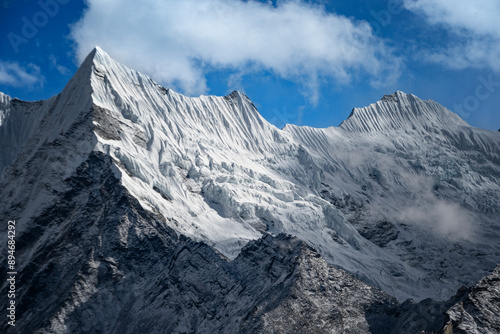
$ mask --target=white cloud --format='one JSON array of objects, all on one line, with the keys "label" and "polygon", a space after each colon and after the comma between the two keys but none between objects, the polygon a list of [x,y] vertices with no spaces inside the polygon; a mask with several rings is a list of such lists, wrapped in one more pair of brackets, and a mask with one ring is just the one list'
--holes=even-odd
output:
[{"label": "white cloud", "polygon": [[410,223],[433,232],[438,236],[446,238],[453,241],[462,240],[467,240],[471,241],[475,239],[475,234],[473,226],[474,218],[468,211],[457,204],[449,202],[439,199],[434,196],[420,199],[420,203],[402,210],[398,219],[405,223]]},{"label": "white cloud", "polygon": [[17,62],[5,61],[0,60],[0,84],[2,84],[16,87],[27,86],[32,86],[38,83],[42,83],[42,77],[40,73],[40,68],[33,64],[29,64],[25,67],[21,66]]},{"label": "white cloud", "polygon": [[56,57],[54,55],[50,55],[49,58],[51,64],[59,73],[63,75],[67,75],[71,74],[71,71],[67,68],[64,66],[59,64]]},{"label": "white cloud", "polygon": [[490,68],[495,71],[500,71],[500,26],[498,22],[500,15],[500,1],[496,0],[403,0],[406,8],[425,17],[430,24],[442,27],[450,32],[455,37],[439,50],[425,53],[425,58],[432,62],[440,63],[452,68],[461,69],[470,67],[477,68]]},{"label": "white cloud", "polygon": [[182,0],[148,0],[139,2],[128,0],[87,0],[88,7],[80,21],[73,26],[71,36],[76,43],[77,58],[81,61],[96,44],[100,46],[118,60],[149,75],[167,85],[176,87],[189,94],[198,94],[206,91],[205,74],[212,70],[226,69],[239,73],[251,73],[257,70],[268,70],[283,78],[302,84],[313,103],[318,100],[318,88],[323,78],[332,78],[340,82],[347,82],[359,73],[370,74],[374,84],[380,83],[380,77],[395,78],[394,73],[398,72],[399,62],[383,42],[372,34],[371,28],[367,22],[358,22],[342,16],[326,12],[323,7],[301,0],[278,1],[276,6],[255,1],[227,0]]}]

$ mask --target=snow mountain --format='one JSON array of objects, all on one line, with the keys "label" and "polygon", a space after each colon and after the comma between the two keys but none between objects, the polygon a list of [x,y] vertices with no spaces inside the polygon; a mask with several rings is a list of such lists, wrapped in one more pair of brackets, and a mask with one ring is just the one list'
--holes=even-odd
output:
[{"label": "snow mountain", "polygon": [[[19,327],[25,332],[51,333],[94,332],[97,327],[106,333],[146,332],[197,333],[291,333],[306,328],[311,332],[375,333],[437,331],[447,325],[495,328],[498,319],[484,316],[484,311],[470,311],[467,324],[459,315],[461,302],[477,295],[460,286],[471,286],[494,270],[500,259],[500,133],[472,127],[455,114],[435,102],[398,91],[365,108],[356,108],[339,127],[316,128],[287,125],[281,130],[264,120],[248,97],[236,91],[225,97],[207,96],[187,97],[159,85],[147,76],[123,66],[97,47],[92,51],[60,94],[44,101],[25,102],[0,93],[0,215],[17,222],[18,303]],[[486,298],[497,298],[493,287]],[[407,298],[422,301],[399,304]],[[496,281],[484,279],[489,288]],[[0,240],[6,246],[6,234]]]}]

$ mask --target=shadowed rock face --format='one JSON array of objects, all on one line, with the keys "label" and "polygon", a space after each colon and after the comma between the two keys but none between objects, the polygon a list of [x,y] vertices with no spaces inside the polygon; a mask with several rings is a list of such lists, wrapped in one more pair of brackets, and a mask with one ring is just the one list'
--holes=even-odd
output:
[{"label": "shadowed rock face", "polygon": [[[208,333],[266,333],[305,329],[315,333],[327,330],[354,330],[368,332],[369,327],[364,310],[376,309],[375,315],[395,304],[395,300],[386,294],[366,285],[343,271],[330,266],[314,251],[296,238],[283,235],[265,237],[247,245],[235,260],[229,261],[207,245],[176,234],[160,216],[144,210],[114,176],[111,158],[99,153],[92,153],[89,157],[66,182],[69,190],[61,195],[61,199],[32,222],[28,231],[19,237],[17,251],[19,262],[25,264],[18,277],[17,308],[18,319],[15,328],[3,324],[2,332],[75,333],[181,333],[185,332]],[[7,286],[3,284],[2,293],[6,293]],[[2,282],[7,279],[2,272]]]},{"label": "shadowed rock face", "polygon": [[[28,232],[19,237],[17,253],[22,266],[18,279],[16,328],[2,324],[2,332],[9,333],[404,333],[436,332],[446,325],[445,311],[459,301],[469,316],[485,328],[498,329],[498,320],[487,313],[490,306],[498,307],[499,268],[468,293],[463,291],[448,302],[423,301],[417,304],[410,301],[400,304],[391,296],[360,281],[344,271],[327,264],[318,253],[297,238],[284,235],[266,236],[245,246],[237,258],[230,262],[207,245],[176,234],[160,216],[143,209],[114,176],[112,160],[101,153],[93,153],[66,182],[70,190],[61,195],[61,200],[33,221]],[[457,304],[447,313],[456,328],[467,326],[463,317],[457,317]],[[4,283],[1,293],[7,294],[7,287]],[[6,282],[6,275],[2,273],[1,281]],[[8,307],[3,301],[2,308]]]},{"label": "shadowed rock face", "polygon": [[449,320],[445,328],[444,333],[471,333],[475,334],[484,333],[500,333],[500,266],[498,266],[492,274],[486,276],[476,285],[472,288],[466,298],[457,303],[446,312]]}]

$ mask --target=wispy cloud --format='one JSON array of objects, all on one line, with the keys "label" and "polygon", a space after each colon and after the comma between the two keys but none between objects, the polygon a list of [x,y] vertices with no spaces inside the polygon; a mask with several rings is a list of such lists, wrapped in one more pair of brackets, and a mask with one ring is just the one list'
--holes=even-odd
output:
[{"label": "wispy cloud", "polygon": [[414,205],[403,209],[398,218],[401,222],[413,224],[421,228],[431,231],[437,235],[453,241],[466,240],[472,241],[475,237],[475,232],[473,227],[474,217],[468,211],[457,204],[436,198],[434,195],[429,195],[428,197],[420,198],[418,203],[414,203]]},{"label": "wispy cloud", "polygon": [[498,20],[500,16],[500,2],[496,0],[478,0],[474,1],[464,0],[403,0],[406,8],[425,18],[428,23],[446,29],[453,37],[438,50],[427,51],[423,54],[426,60],[456,69],[473,68],[489,68],[495,71],[500,71],[500,30]]},{"label": "wispy cloud", "polygon": [[40,68],[33,64],[29,64],[26,66],[21,66],[19,63],[10,61],[4,61],[0,60],[0,84],[16,87],[28,86],[32,86],[39,83],[41,84],[43,78],[40,73]]},{"label": "wispy cloud", "polygon": [[67,68],[64,66],[59,64],[56,57],[54,55],[50,55],[49,58],[51,64],[53,68],[55,68],[59,73],[63,75],[67,75],[71,74],[71,71]]},{"label": "wispy cloud", "polygon": [[198,94],[207,91],[205,74],[213,70],[229,70],[233,72],[248,73],[258,70],[266,70],[286,79],[302,84],[314,104],[319,98],[318,91],[323,78],[329,78],[345,84],[360,73],[369,75],[376,85],[381,76],[397,73],[399,61],[383,41],[374,35],[368,23],[327,12],[323,7],[304,0],[278,1],[276,5],[249,0],[216,0],[198,1],[194,0],[174,1],[147,0],[140,3],[128,0],[87,0],[88,7],[80,21],[73,26],[71,35],[76,43],[77,58],[81,61],[96,44],[100,46],[120,61],[152,76],[163,83],[180,89],[187,94]]}]

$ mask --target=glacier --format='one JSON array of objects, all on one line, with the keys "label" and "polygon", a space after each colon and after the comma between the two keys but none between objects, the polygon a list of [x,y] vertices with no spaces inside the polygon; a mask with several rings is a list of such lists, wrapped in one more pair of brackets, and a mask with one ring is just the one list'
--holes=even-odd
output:
[{"label": "glacier", "polygon": [[[469,286],[491,272],[500,261],[500,133],[471,127],[457,115],[435,102],[398,91],[365,108],[355,108],[342,125],[322,129],[292,125],[279,129],[266,121],[246,95],[236,91],[224,97],[210,96],[188,97],[163,87],[147,76],[118,63],[96,46],[60,94],[44,101],[26,102],[0,93],[0,214],[18,221],[18,232],[23,238],[20,265],[28,267],[55,240],[77,238],[87,233],[100,244],[108,242],[125,247],[134,233],[138,237],[164,229],[173,241],[182,236],[213,249],[223,258],[236,261],[246,245],[268,235],[278,236],[284,233],[294,236],[316,250],[327,263],[350,273],[362,281],[383,291],[391,304],[410,298],[419,301],[430,297],[447,301],[463,285]],[[105,169],[99,183],[115,182],[133,205],[129,212],[118,215],[110,233],[102,236],[91,223],[88,231],[74,223],[85,224],[80,215],[94,221],[108,221],[103,215],[114,215],[113,209],[80,212],[78,206],[93,208],[88,204],[96,195],[103,206],[107,195],[113,195],[113,187],[78,192],[74,187],[93,187],[93,175],[76,176],[93,169],[93,164]],[[103,262],[112,277],[121,277],[113,256],[96,261],[90,253],[84,253],[88,275],[70,291],[79,297],[65,304],[52,319],[49,327],[64,332],[63,319],[93,298]],[[153,225],[136,226],[131,216],[155,216]],[[58,251],[80,257],[78,244],[69,244]],[[51,256],[64,256],[53,250]],[[60,261],[70,264],[69,258]]]}]

